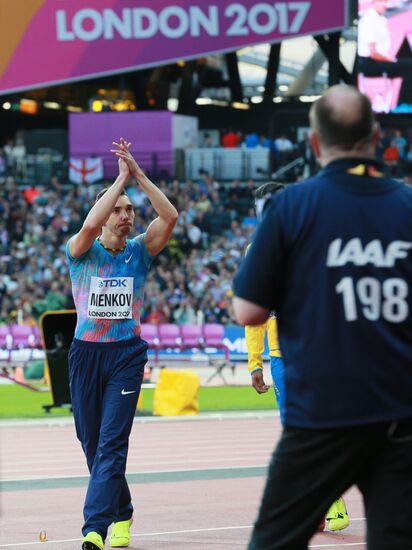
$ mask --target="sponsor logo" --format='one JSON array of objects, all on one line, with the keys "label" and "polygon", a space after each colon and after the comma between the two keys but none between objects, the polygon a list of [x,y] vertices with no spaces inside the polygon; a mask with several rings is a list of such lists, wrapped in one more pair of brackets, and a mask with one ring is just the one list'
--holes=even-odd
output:
[{"label": "sponsor logo", "polygon": [[133,319],[133,277],[125,277],[101,278],[92,276],[91,279],[88,300],[88,317],[99,319]]},{"label": "sponsor logo", "polygon": [[136,393],[136,390],[132,391],[125,391],[125,389],[122,389],[121,393],[122,395],[126,395]]},{"label": "sponsor logo", "polygon": [[350,239],[345,245],[339,238],[331,242],[328,249],[327,261],[326,263],[327,267],[339,267],[351,263],[357,266],[363,266],[369,264],[379,267],[393,267],[398,259],[406,259],[412,246],[411,242],[397,240],[388,244],[386,251],[380,240],[376,239],[371,241],[364,246],[359,238]]},{"label": "sponsor logo", "polygon": [[117,288],[121,287],[123,288],[127,288],[126,280],[124,279],[100,279],[97,285],[101,288]]},{"label": "sponsor logo", "polygon": [[125,262],[126,264],[129,263],[133,255],[132,253],[129,258],[125,259]]}]

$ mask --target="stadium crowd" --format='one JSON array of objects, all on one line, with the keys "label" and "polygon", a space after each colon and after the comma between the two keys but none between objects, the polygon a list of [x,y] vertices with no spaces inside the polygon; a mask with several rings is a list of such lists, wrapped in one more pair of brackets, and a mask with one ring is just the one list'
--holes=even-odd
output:
[{"label": "stadium crowd", "polygon": [[[215,322],[227,323],[230,319],[229,308],[232,279],[246,245],[250,240],[256,224],[253,208],[253,180],[242,186],[239,180],[223,186],[205,173],[198,183],[160,180],[159,185],[180,211],[179,224],[168,247],[156,260],[149,275],[142,317],[143,321],[155,323],[166,322],[192,323]],[[79,230],[88,210],[101,186],[62,185],[55,176],[48,186],[21,188],[13,176],[7,175],[0,187],[0,323],[21,322],[34,323],[46,309],[74,308],[72,300],[65,254],[65,244],[68,238]],[[153,210],[142,192],[131,182],[128,187],[129,194],[136,208],[136,234],[141,233],[154,216]]]},{"label": "stadium crowd", "polygon": [[[204,172],[197,181],[160,180],[159,186],[180,212],[178,225],[166,250],[157,258],[149,275],[142,317],[143,322],[160,323],[164,322],[191,323],[215,322],[228,323],[231,317],[229,308],[233,275],[257,224],[253,208],[253,193],[258,184],[251,180],[242,183],[237,180],[222,184]],[[79,230],[90,206],[102,185],[63,185],[56,176],[52,177],[49,185],[28,187],[20,184],[24,161],[22,157],[24,143],[18,136],[14,143],[11,139],[0,151],[0,324],[15,322],[35,323],[44,310],[74,308],[70,289],[65,251],[65,244],[68,238]],[[382,130],[377,154],[387,162],[393,175],[412,184],[412,145],[399,130]],[[141,233],[155,215],[144,194],[131,182],[127,189],[136,209],[136,234]],[[268,138],[249,135],[245,137],[246,146],[270,146]],[[285,136],[278,139],[285,141],[286,152],[300,147]],[[305,175],[312,172],[312,161],[300,144],[308,168]]]},{"label": "stadium crowd", "polygon": [[[307,175],[312,174],[316,169],[316,164],[311,150],[308,132],[304,133],[301,140],[293,140],[285,134],[281,134],[274,139],[269,139],[266,135],[253,132],[244,135],[231,129],[221,135],[221,145],[226,148],[232,148],[241,147],[249,149],[258,148],[269,148],[273,153],[275,166],[279,167],[298,157],[303,157],[309,168]],[[389,166],[392,174],[396,177],[408,177],[412,170],[412,134],[395,129],[381,129],[377,150],[377,156],[385,161]],[[202,144],[203,147],[211,147],[210,142],[207,137]]]}]

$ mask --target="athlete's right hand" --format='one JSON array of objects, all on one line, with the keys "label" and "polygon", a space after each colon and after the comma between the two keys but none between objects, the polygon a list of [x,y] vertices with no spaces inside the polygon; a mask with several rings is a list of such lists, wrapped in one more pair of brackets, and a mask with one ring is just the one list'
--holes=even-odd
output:
[{"label": "athlete's right hand", "polygon": [[256,371],[252,373],[251,377],[252,381],[252,386],[255,388],[256,392],[260,394],[265,393],[269,390],[270,386],[266,385],[264,381],[263,375],[263,371],[261,370],[256,370]]},{"label": "athlete's right hand", "polygon": [[[125,138],[120,138],[120,143],[114,142],[113,143],[118,149],[111,149],[111,152],[117,155],[120,161],[122,161],[127,164],[130,175],[135,177],[139,184],[139,179],[145,176],[143,171],[138,164],[131,153],[130,150],[131,143],[124,139]],[[120,168],[120,162],[119,164],[119,170]]]}]

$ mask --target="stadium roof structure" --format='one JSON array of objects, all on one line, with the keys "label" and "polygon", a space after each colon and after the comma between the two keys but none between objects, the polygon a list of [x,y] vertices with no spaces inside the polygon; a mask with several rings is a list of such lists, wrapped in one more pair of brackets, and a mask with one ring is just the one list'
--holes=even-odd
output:
[{"label": "stadium roof structure", "polygon": [[6,11],[0,5],[0,30],[5,46],[0,53],[0,105],[7,110],[47,115],[48,110],[76,112],[82,111],[167,109],[184,114],[197,114],[196,106],[209,105],[230,106],[239,109],[254,109],[260,102],[265,109],[289,97],[311,101],[329,85],[341,81],[355,84],[354,65],[356,46],[356,34],[348,24],[355,12],[348,7],[357,0],[213,0],[207,3],[200,0],[175,0],[172,6],[168,0],[40,0],[26,0],[9,4]]}]

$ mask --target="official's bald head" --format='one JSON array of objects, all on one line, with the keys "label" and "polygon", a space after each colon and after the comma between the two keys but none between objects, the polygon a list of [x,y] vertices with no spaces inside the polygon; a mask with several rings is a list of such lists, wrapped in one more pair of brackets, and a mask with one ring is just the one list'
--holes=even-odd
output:
[{"label": "official's bald head", "polygon": [[327,149],[332,148],[347,151],[371,147],[373,143],[376,125],[375,119],[369,99],[352,86],[342,85],[336,85],[327,90],[320,99],[313,104],[310,113],[310,119],[311,125],[319,140],[320,146]]}]

